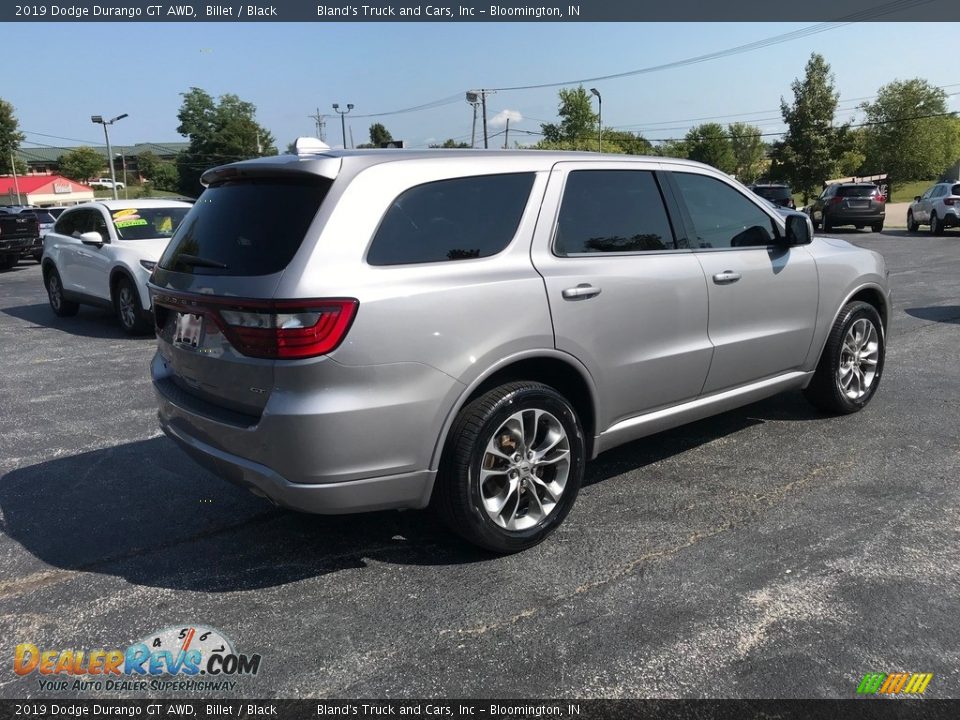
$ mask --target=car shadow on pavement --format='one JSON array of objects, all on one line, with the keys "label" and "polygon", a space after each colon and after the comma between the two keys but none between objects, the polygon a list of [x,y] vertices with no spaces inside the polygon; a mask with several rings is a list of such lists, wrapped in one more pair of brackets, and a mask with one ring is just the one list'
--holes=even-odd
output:
[{"label": "car shadow on pavement", "polygon": [[918,319],[927,320],[945,323],[960,324],[960,306],[956,305],[948,305],[946,306],[933,306],[910,308],[904,309],[907,314]]},{"label": "car shadow on pavement", "polygon": [[[307,515],[283,510],[202,470],[163,436],[48,461],[11,471],[0,478],[0,530],[41,561],[60,570],[117,576],[137,585],[204,592],[231,592],[278,586],[343,570],[365,568],[368,562],[407,565],[449,565],[498,560],[495,556],[466,544],[448,531],[427,511],[385,512],[338,516]],[[819,417],[813,410],[796,412],[789,394],[614,449],[588,465],[585,485],[635,470],[770,419],[811,419]],[[8,563],[7,592],[23,583],[28,592],[36,572],[17,579],[13,563]]]},{"label": "car shadow on pavement", "polygon": [[[84,337],[111,339],[126,339],[137,340],[127,335],[120,329],[118,320],[115,314],[109,310],[93,307],[82,306],[77,316],[65,318],[57,317],[46,302],[32,305],[26,305],[4,308],[0,311],[12,317],[31,323],[36,327],[26,327],[26,329],[53,329]],[[152,336],[143,336],[152,339]]]}]

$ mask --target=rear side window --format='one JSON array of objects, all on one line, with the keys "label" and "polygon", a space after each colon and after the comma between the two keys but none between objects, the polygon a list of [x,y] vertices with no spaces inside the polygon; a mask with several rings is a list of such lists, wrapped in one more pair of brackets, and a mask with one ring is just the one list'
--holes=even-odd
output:
[{"label": "rear side window", "polygon": [[59,234],[70,236],[72,235],[76,226],[76,222],[82,212],[83,211],[72,211],[74,212],[64,213],[58,218],[53,230]]},{"label": "rear side window", "polygon": [[675,181],[695,227],[697,248],[727,248],[765,246],[772,243],[774,239],[773,220],[753,202],[729,185],[709,176],[686,173],[674,173]]},{"label": "rear side window", "polygon": [[871,197],[879,192],[877,186],[844,186],[838,188],[836,194],[841,197]]},{"label": "rear side window", "polygon": [[561,256],[588,253],[612,253],[675,249],[675,242],[660,190],[652,172],[627,170],[586,170],[571,172],[567,178],[560,209],[554,251]]},{"label": "rear side window", "polygon": [[492,256],[504,250],[515,235],[534,180],[533,172],[458,178],[428,183],[408,189],[396,198],[384,216],[368,251],[367,263],[378,266],[463,260]]},{"label": "rear side window", "polygon": [[281,179],[246,179],[213,186],[205,190],[178,227],[159,263],[161,268],[177,272],[202,275],[257,276],[273,274],[286,268],[303,241],[306,233],[331,185],[331,180],[317,177],[304,180],[289,181]]}]

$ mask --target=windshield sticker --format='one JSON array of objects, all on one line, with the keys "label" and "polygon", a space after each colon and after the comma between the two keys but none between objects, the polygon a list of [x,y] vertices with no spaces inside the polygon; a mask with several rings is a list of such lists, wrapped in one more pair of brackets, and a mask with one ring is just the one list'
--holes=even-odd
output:
[{"label": "windshield sticker", "polygon": [[115,220],[114,224],[118,229],[123,228],[148,225],[148,221],[146,219],[135,217],[135,218]]}]

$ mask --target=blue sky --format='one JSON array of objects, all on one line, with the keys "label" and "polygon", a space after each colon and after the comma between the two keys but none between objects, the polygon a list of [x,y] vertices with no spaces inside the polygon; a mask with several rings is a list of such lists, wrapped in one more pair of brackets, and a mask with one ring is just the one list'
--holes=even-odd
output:
[{"label": "blue sky", "polygon": [[[360,116],[392,111],[459,95],[468,89],[551,83],[623,72],[715,52],[815,25],[790,23],[428,23],[264,23],[260,24],[198,23],[161,24],[145,23],[21,24],[5,38],[8,75],[0,96],[13,103],[29,147],[103,142],[101,128],[90,123],[90,115],[130,115],[112,128],[111,141],[121,144],[183,140],[176,131],[180,94],[197,85],[214,95],[234,93],[258,106],[257,120],[274,134],[281,149],[299,135],[316,135],[311,113],[327,114],[327,142],[341,144],[341,127],[331,103],[356,105],[348,119],[355,143],[366,142],[369,125],[378,121],[413,147],[452,137],[470,141],[471,107],[462,99],[428,110],[373,118]],[[823,54],[833,69],[841,99],[840,121],[855,116],[856,99],[874,95],[889,80],[922,77],[952,93],[960,93],[960,79],[946,49],[957,36],[958,23],[866,23],[842,26],[799,39],[682,68],[585,84],[602,92],[604,125],[642,131],[650,139],[679,137],[701,117],[727,116],[719,122],[749,121],[772,133],[783,129],[778,110],[781,96],[791,99],[790,83],[800,75],[812,50]],[[536,140],[513,130],[539,130],[540,122],[556,120],[557,88],[500,92],[488,97],[488,116],[511,109],[525,118],[511,124],[511,140]],[[959,95],[947,98],[950,110],[960,110]]]}]

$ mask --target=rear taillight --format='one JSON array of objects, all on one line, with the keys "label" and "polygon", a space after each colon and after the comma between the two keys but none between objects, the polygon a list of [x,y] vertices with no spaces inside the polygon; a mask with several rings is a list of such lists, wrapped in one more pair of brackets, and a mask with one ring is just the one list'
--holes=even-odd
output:
[{"label": "rear taillight", "polygon": [[844,198],[840,196],[835,196],[830,200],[830,204],[837,205],[843,202]]},{"label": "rear taillight", "polygon": [[241,306],[216,310],[221,321],[219,325],[227,338],[238,351],[249,356],[266,358],[287,359],[314,357],[331,352],[341,343],[356,313],[357,301],[350,299],[276,302],[267,308],[245,308]]},{"label": "rear taillight", "polygon": [[957,204],[960,202],[960,198],[953,197],[943,198],[943,202],[945,205],[952,206]]},{"label": "rear taillight", "polygon": [[238,352],[251,357],[274,359],[298,359],[314,357],[330,353],[338,347],[345,337],[356,314],[359,302],[355,299],[347,298],[265,301],[160,292],[153,297],[158,334],[162,333],[174,313],[204,315],[214,332],[218,329]]}]

